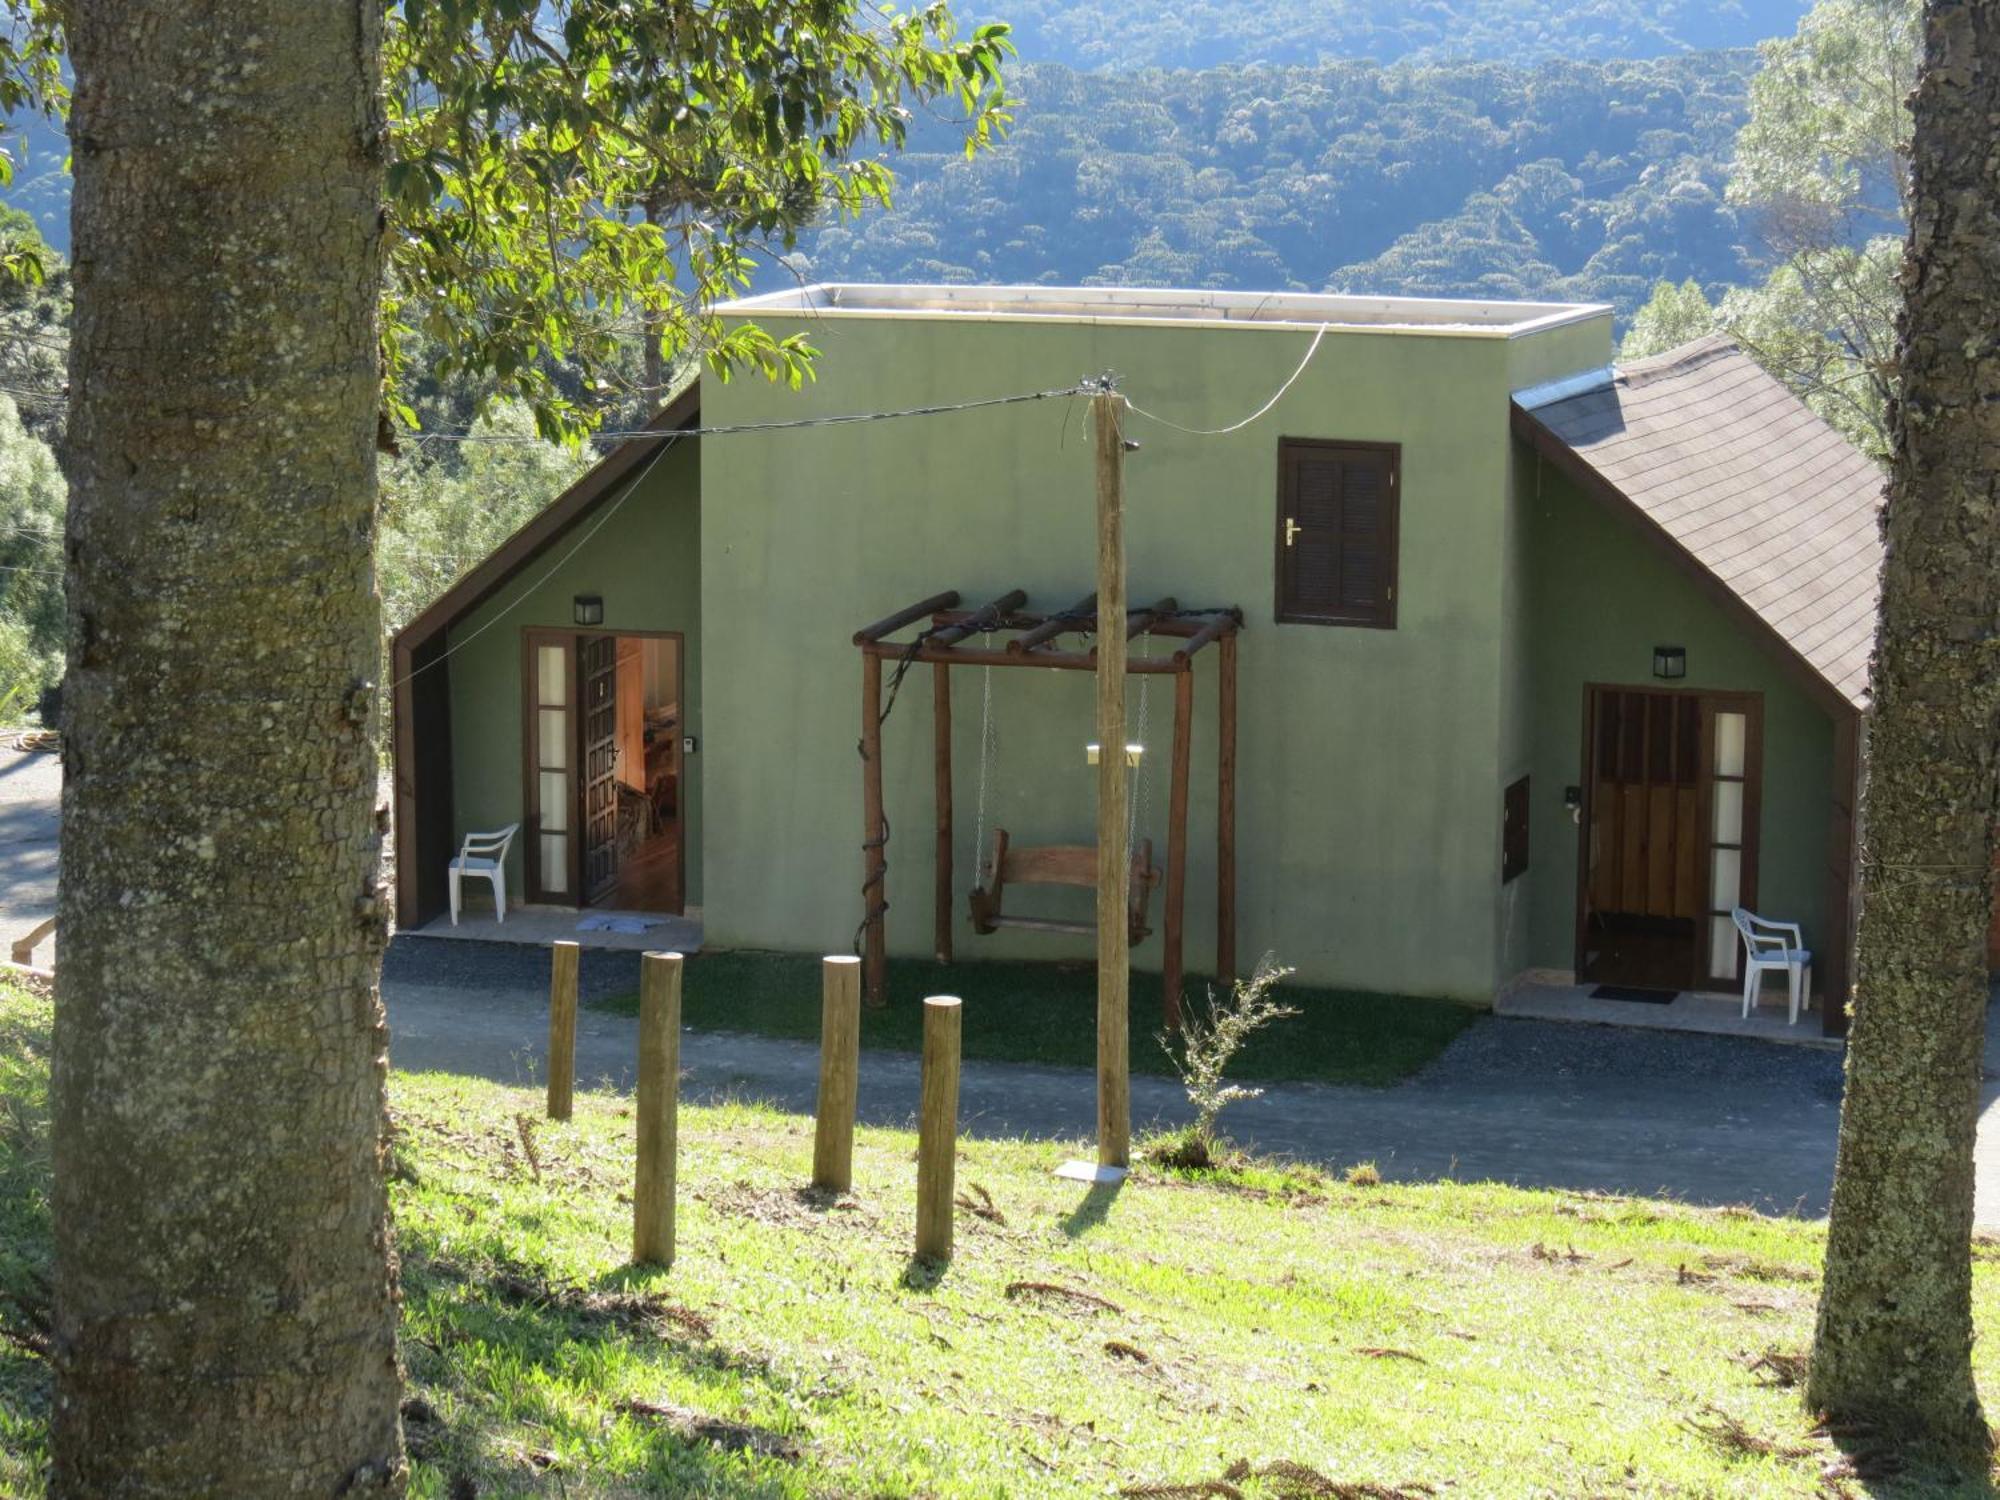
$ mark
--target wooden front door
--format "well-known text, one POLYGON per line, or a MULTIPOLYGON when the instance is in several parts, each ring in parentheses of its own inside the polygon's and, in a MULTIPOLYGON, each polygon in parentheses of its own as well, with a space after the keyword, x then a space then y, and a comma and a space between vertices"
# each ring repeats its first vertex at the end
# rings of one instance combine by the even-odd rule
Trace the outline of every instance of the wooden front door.
POLYGON ((583 830, 582 856, 584 901, 588 904, 602 899, 617 883, 620 860, 618 832, 618 639, 613 635, 580 636, 577 646, 577 677, 580 693, 583 830))
POLYGON ((1730 909, 1754 903, 1761 703, 1753 696, 1620 687, 1591 687, 1586 694, 1585 772, 1579 869, 1578 979, 1657 988, 1730 987, 1738 976, 1730 909))

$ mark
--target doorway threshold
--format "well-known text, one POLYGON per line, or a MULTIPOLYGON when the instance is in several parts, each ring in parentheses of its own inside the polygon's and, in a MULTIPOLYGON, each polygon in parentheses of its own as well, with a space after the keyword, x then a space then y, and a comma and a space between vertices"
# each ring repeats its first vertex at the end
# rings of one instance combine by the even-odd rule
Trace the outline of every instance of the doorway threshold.
POLYGON ((484 911, 465 910, 455 927, 446 913, 414 930, 415 935, 430 938, 545 947, 557 941, 572 941, 585 948, 694 954, 700 951, 704 937, 700 917, 596 908, 577 908, 540 905, 510 906, 504 922, 496 921, 489 904, 484 911))
POLYGON ((1788 1007, 1783 987, 1773 982, 1748 1018, 1743 1017, 1741 993, 1682 991, 1668 1004, 1638 1004, 1592 996, 1593 985, 1529 982, 1510 987, 1495 1000, 1494 1013, 1502 1017, 1702 1033, 1837 1050, 1843 1047, 1842 1039, 1824 1035, 1818 999, 1811 1010, 1801 1012, 1797 1025, 1787 1023, 1788 1007))

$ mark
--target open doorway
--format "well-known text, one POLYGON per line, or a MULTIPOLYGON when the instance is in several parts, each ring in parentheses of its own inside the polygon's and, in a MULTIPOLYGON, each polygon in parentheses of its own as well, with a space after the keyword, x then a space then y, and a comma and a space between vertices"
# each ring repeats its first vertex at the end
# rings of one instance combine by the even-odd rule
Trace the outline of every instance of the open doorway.
POLYGON ((1755 904, 1761 779, 1761 700, 1754 695, 1592 685, 1586 690, 1583 800, 1578 899, 1577 971, 1580 981, 1666 990, 1731 987, 1740 980, 1740 959, 1731 910, 1755 904))
POLYGON ((534 629, 524 632, 524 768, 529 900, 640 912, 681 914, 685 903, 683 731, 684 661, 682 637, 666 633, 609 633, 534 629))

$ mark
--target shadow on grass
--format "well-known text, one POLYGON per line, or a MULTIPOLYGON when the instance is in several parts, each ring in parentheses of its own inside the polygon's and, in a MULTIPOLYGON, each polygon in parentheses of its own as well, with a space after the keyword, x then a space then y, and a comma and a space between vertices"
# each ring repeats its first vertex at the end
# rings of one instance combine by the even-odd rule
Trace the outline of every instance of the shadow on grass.
MULTIPOLYGON (((1095 1066, 1095 968, 1086 962, 972 962, 949 965, 909 958, 890 962, 887 1005, 862 1012, 862 1046, 913 1052, 921 1050, 921 998, 933 994, 955 994, 964 1000, 962 1046, 967 1059, 1089 1068, 1095 1066)), ((1453 1002, 1289 985, 1278 993, 1301 1014, 1254 1036, 1232 1063, 1231 1076, 1254 1082, 1314 1081, 1385 1086, 1400 1081, 1426 1064, 1479 1014, 1453 1002)), ((821 1018, 820 959, 810 955, 734 952, 700 955, 687 962, 683 1013, 690 1028, 817 1042, 821 1018)), ((1157 974, 1133 973, 1131 1065, 1136 1072, 1171 1077, 1173 1066, 1154 1039, 1161 1025, 1161 980, 1157 974)), ((628 993, 586 1003, 623 1014, 637 1014, 637 994, 628 993)), ((1201 980, 1188 986, 1198 996, 1201 980)))
POLYGON ((949 1269, 949 1261, 932 1257, 913 1255, 906 1264, 905 1268, 898 1281, 899 1285, 909 1291, 924 1293, 936 1290, 942 1283, 949 1269))
POLYGON ((769 1446, 735 1440, 760 1429, 663 1400, 663 1393, 692 1381, 718 1410, 788 1412, 796 1402, 793 1383, 766 1360, 720 1343, 701 1316, 670 1301, 659 1268, 620 1267, 583 1284, 548 1283, 522 1267, 473 1265, 417 1254, 404 1263, 405 1426, 412 1462, 435 1475, 443 1495, 487 1495, 608 1486, 623 1494, 773 1497, 797 1491, 788 1475, 811 1440, 803 1429, 772 1432, 769 1446), (651 1365, 636 1396, 595 1412, 581 1410, 561 1387, 589 1393, 631 1386, 638 1361, 651 1365))
POLYGON ((1076 1239, 1103 1225, 1124 1187, 1124 1179, 1113 1182, 1104 1182, 1091 1185, 1084 1196, 1063 1220, 1061 1224, 1062 1234, 1071 1239, 1076 1239))

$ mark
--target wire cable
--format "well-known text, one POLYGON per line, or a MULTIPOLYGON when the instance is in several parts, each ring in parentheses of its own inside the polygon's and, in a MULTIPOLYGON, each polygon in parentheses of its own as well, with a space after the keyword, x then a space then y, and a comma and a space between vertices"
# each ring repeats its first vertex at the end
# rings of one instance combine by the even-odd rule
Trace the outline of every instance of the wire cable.
POLYGON ((1244 430, 1271 412, 1304 375, 1311 364, 1332 325, 1322 324, 1316 333, 1303 359, 1295 371, 1264 404, 1244 419, 1221 428, 1207 429, 1187 427, 1144 409, 1128 400, 1129 409, 1136 415, 1187 435, 1205 437, 1225 436, 1244 430))

